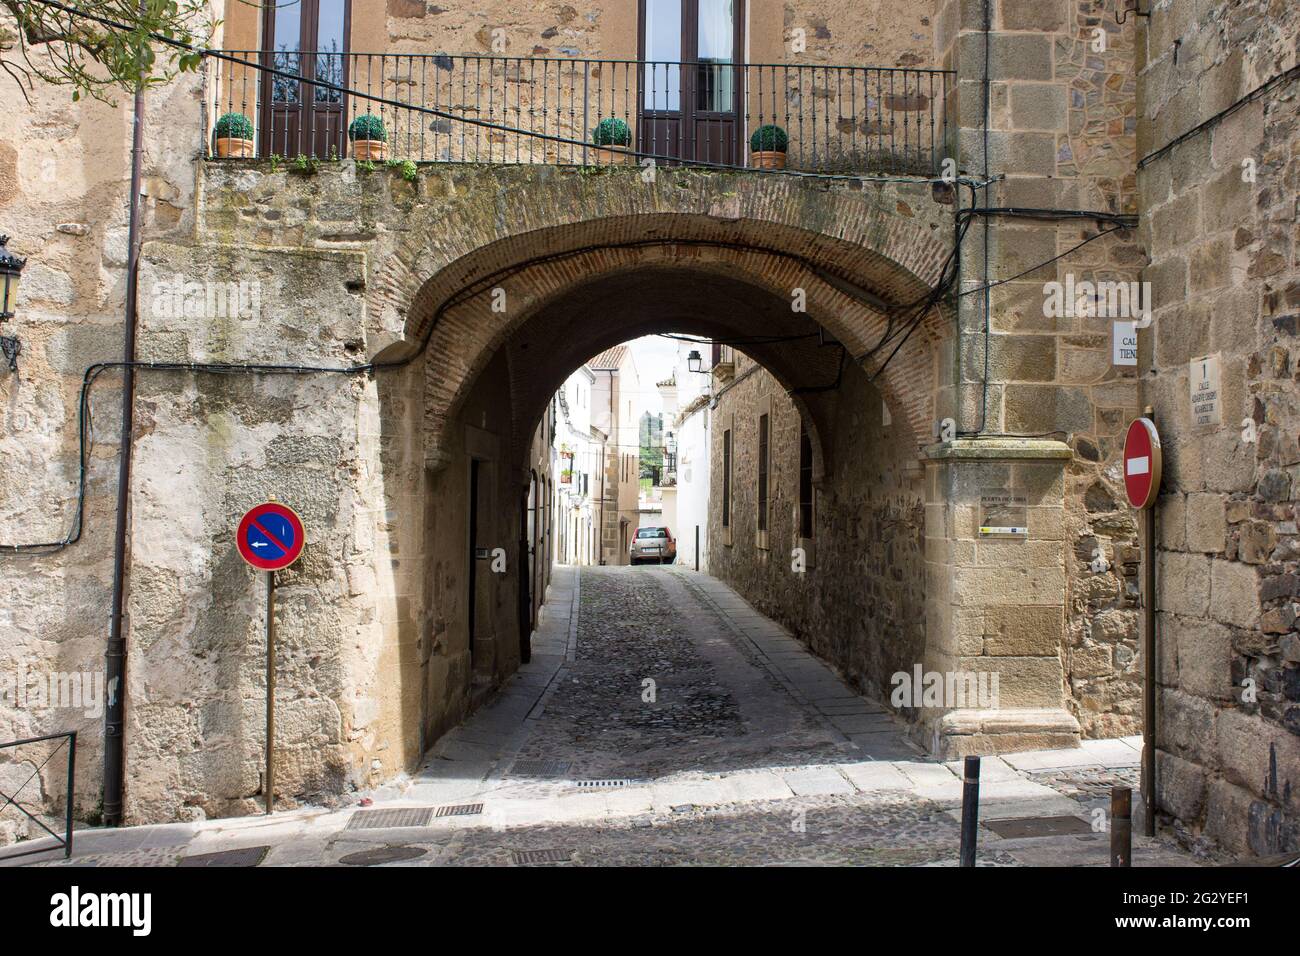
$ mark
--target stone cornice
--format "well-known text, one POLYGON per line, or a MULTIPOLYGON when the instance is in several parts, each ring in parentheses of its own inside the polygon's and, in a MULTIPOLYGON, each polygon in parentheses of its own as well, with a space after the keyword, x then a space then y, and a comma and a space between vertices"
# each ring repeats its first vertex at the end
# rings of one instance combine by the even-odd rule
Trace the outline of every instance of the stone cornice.
POLYGON ((965 460, 988 461, 1011 460, 1067 460, 1073 457, 1073 451, 1065 442, 1034 438, 1018 438, 999 437, 995 438, 965 438, 928 446, 925 453, 930 460, 965 460))

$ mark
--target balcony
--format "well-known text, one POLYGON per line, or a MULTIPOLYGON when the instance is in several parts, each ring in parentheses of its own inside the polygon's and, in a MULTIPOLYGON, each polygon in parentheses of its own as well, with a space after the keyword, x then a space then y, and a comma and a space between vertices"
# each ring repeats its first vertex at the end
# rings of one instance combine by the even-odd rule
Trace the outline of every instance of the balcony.
POLYGON ((789 139, 783 160, 787 172, 836 175, 933 174, 941 161, 948 131, 944 111, 953 75, 946 71, 849 66, 572 59, 475 55, 228 51, 208 61, 206 121, 208 149, 216 155, 213 133, 217 117, 240 112, 250 121, 251 135, 231 156, 429 162, 575 165, 682 164, 724 168, 771 168, 770 149, 756 157, 750 139, 761 126, 779 125, 789 139), (353 119, 367 113, 380 118, 387 139, 381 148, 355 147, 348 133, 353 119))
POLYGON ((719 387, 727 384, 733 380, 735 375, 735 349, 731 346, 718 343, 713 343, 710 369, 715 385, 719 387))

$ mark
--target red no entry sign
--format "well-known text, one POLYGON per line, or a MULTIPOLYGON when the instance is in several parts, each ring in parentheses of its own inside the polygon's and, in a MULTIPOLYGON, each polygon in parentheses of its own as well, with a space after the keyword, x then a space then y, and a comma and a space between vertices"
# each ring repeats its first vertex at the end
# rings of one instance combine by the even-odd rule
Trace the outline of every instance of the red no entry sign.
POLYGON ((1124 479, 1127 496, 1132 507, 1142 510, 1151 507, 1159 493, 1162 463, 1160 437, 1153 422, 1146 418, 1138 418, 1129 427, 1124 444, 1124 479))
POLYGON ((277 502, 267 502, 250 509, 240 521, 236 541, 239 552, 246 562, 259 570, 274 571, 282 569, 294 563, 302 552, 305 538, 302 522, 293 510, 277 502))

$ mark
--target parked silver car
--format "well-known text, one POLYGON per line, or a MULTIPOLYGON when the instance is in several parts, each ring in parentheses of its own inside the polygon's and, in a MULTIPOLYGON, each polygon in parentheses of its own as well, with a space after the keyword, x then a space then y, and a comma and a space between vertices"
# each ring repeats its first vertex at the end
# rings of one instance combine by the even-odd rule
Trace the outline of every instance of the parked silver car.
POLYGON ((675 561, 677 548, 675 540, 667 527, 643 527, 638 529, 630 544, 629 555, 630 563, 634 565, 642 561, 655 561, 659 563, 671 563, 675 561))

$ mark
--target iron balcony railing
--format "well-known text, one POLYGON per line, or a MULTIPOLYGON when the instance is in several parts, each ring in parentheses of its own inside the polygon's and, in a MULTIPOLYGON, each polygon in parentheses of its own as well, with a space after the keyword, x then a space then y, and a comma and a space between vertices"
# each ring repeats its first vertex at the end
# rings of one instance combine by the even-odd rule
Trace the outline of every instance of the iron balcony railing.
MULTIPOLYGON (((347 157, 425 162, 592 164, 652 161, 730 167, 763 165, 750 150, 750 137, 760 126, 779 125, 787 134, 786 169, 837 174, 932 174, 941 162, 948 133, 945 109, 953 76, 949 71, 848 66, 513 57, 478 55, 231 51, 208 61, 208 132, 225 113, 241 113, 251 122, 252 136, 234 155, 328 160, 347 157), (381 118, 388 141, 382 150, 355 149, 347 132, 353 120, 366 112, 381 118), (625 151, 600 149, 593 138, 601 121, 630 133, 625 151)), ((208 135, 209 155, 216 155, 214 136, 208 135)))

